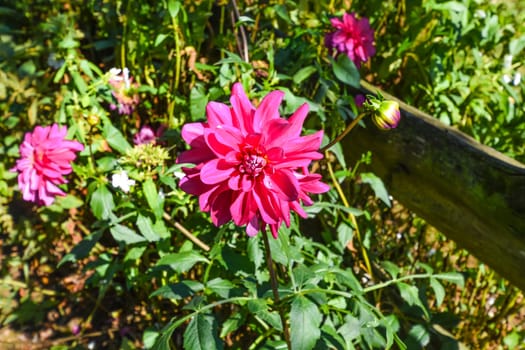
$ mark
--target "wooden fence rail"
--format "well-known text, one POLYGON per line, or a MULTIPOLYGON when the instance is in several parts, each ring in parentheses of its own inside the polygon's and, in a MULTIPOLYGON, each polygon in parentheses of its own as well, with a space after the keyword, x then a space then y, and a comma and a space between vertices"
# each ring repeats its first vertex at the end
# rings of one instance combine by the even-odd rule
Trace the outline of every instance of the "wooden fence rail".
MULTIPOLYGON (((447 126, 422 112, 399 101, 403 117, 397 129, 386 132, 376 129, 369 120, 364 121, 367 127, 356 129, 343 140, 343 147, 348 161, 357 161, 363 152, 372 151, 371 171, 382 178, 388 190, 398 201, 424 219, 525 292, 525 165, 518 162, 482 144, 453 128, 447 126)), ((377 92, 371 86, 363 82, 365 92, 377 92)), ((386 94, 382 94, 389 99, 396 99, 386 94)))

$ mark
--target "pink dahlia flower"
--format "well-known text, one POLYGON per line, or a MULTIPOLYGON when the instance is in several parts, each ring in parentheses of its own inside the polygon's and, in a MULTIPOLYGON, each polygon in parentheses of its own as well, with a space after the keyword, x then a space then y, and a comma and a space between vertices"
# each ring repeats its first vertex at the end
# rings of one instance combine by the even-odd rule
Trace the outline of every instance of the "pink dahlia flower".
POLYGON ((57 195, 63 196, 67 195, 57 186, 68 182, 63 176, 72 172, 71 162, 76 158, 75 152, 83 151, 84 147, 80 142, 64 139, 67 133, 67 128, 54 124, 51 126, 43 127, 37 126, 32 133, 26 133, 23 142, 20 147, 20 151, 21 159, 17 160, 15 167, 11 170, 19 172, 18 179, 18 183, 19 187, 22 192, 24 200, 34 202, 40 205, 51 205, 57 195))
POLYGON ((376 50, 374 44, 374 31, 371 29, 368 18, 357 19, 354 13, 344 13, 342 20, 335 18, 331 18, 331 24, 336 29, 335 32, 330 33, 325 36, 325 45, 330 49, 335 49, 337 54, 346 54, 359 69, 361 62, 366 62, 369 58, 375 54, 376 50))
POLYGON ((111 103, 110 108, 113 110, 117 109, 120 114, 130 115, 139 102, 139 97, 136 91, 138 86, 129 75, 129 69, 127 68, 122 69, 112 68, 110 71, 109 83, 112 88, 112 94, 117 101, 117 105, 111 103))
POLYGON ((280 117, 279 109, 284 93, 280 91, 274 91, 265 96, 256 109, 247 97, 240 83, 236 83, 232 88, 231 107, 217 102, 210 102, 207 106, 207 122, 185 124, 182 130, 182 137, 192 148, 180 154, 177 163, 194 163, 196 167, 183 169, 186 175, 180 182, 181 188, 188 193, 199 196, 200 210, 210 212, 213 223, 219 226, 232 220, 237 225, 246 227, 247 235, 252 236, 269 226, 273 236, 277 237, 278 230, 283 221, 288 227, 290 223, 290 211, 294 211, 303 217, 307 216, 300 204, 310 205, 313 203, 308 193, 324 193, 330 188, 320 181, 322 176, 315 174, 310 174, 307 168, 313 160, 322 159, 322 154, 318 152, 324 132, 320 131, 306 136, 300 136, 303 124, 308 112, 307 104, 303 105, 287 120, 280 117))

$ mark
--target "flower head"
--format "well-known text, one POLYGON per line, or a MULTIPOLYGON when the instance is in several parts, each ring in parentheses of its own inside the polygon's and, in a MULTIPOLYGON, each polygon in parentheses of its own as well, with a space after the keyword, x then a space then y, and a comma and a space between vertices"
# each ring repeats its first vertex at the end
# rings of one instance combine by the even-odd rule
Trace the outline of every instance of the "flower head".
POLYGON ((112 68, 109 73, 109 83, 112 88, 112 94, 117 101, 117 105, 111 103, 110 108, 113 110, 117 109, 120 114, 130 115, 139 102, 139 97, 136 91, 139 84, 133 83, 133 79, 129 76, 129 69, 127 68, 122 69, 112 68))
POLYGON ((232 220, 236 225, 245 226, 247 234, 252 237, 268 226, 275 238, 282 221, 288 226, 290 222, 290 211, 294 211, 303 217, 307 217, 300 204, 310 205, 313 203, 308 194, 325 192, 330 188, 320 181, 322 176, 315 174, 310 174, 307 169, 312 160, 322 159, 322 154, 318 150, 322 140, 322 130, 308 136, 300 136, 303 124, 308 112, 308 107, 305 103, 287 120, 280 116, 279 107, 284 95, 282 91, 274 91, 265 96, 256 109, 247 97, 240 83, 236 83, 232 88, 231 107, 217 102, 210 102, 207 106, 207 122, 185 124, 182 130, 182 137, 192 148, 180 154, 177 163, 192 163, 197 166, 190 168, 182 168, 186 175, 180 182, 180 187, 186 192, 199 196, 199 204, 202 211, 210 212, 213 223, 219 226, 232 220))
POLYGON ((401 115, 398 102, 390 100, 384 100, 381 94, 378 94, 378 97, 376 97, 369 95, 363 105, 366 111, 370 113, 372 120, 376 126, 380 129, 385 130, 396 128, 401 118, 401 115))
POLYGON ((38 204, 48 205, 52 204, 57 195, 65 196, 65 193, 57 186, 68 182, 63 176, 72 172, 71 162, 76 158, 75 152, 83 151, 84 147, 80 142, 65 139, 68 129, 64 126, 60 127, 56 124, 47 127, 37 126, 32 133, 26 133, 23 142, 20 147, 20 152, 21 158, 17 161, 13 171, 19 171, 18 182, 19 187, 22 192, 24 200, 35 202, 38 204))
POLYGON ((163 124, 160 127, 159 126, 155 132, 150 126, 143 126, 135 136, 134 135, 133 141, 135 145, 137 145, 153 143, 153 144, 157 143, 157 139, 161 137, 164 132, 166 128, 163 124))
POLYGON ((375 54, 376 50, 374 44, 374 31, 371 29, 368 18, 357 19, 355 13, 344 13, 342 20, 333 17, 330 22, 336 31, 329 33, 325 36, 325 45, 330 49, 335 49, 337 54, 346 54, 352 62, 359 68, 362 62, 366 62, 369 58, 375 54))
POLYGON ((112 175, 112 186, 116 188, 120 188, 122 191, 126 193, 130 191, 131 186, 135 186, 135 180, 129 179, 128 175, 126 171, 122 170, 112 175))

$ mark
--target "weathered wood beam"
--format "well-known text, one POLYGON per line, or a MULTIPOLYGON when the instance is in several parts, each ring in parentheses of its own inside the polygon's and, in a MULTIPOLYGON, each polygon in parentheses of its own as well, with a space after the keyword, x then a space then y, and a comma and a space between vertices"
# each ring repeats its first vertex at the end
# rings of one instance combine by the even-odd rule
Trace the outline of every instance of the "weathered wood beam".
MULTIPOLYGON (((370 150, 372 154, 371 170, 382 178, 389 191, 397 200, 489 266, 516 286, 525 291, 525 165, 518 162, 478 142, 461 132, 445 125, 424 113, 399 101, 401 106, 402 118, 398 128, 387 132, 378 130, 367 117, 366 128, 358 128, 350 133, 342 142, 346 157, 351 161, 359 159, 362 153, 370 150)), ((363 82, 366 90, 374 93, 378 90, 363 82)), ((382 94, 390 99, 396 99, 387 94, 382 94)))

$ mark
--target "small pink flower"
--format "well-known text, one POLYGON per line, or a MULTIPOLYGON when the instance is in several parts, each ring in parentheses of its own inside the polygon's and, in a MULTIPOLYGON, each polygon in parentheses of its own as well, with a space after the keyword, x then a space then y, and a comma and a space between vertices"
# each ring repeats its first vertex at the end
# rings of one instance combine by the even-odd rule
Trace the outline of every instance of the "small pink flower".
POLYGON ((284 95, 282 91, 274 91, 265 96, 256 109, 247 97, 240 83, 235 83, 232 90, 231 107, 217 102, 210 102, 207 106, 207 122, 185 124, 182 130, 182 137, 192 148, 180 154, 176 162, 196 164, 195 168, 182 168, 186 175, 180 182, 181 188, 188 193, 199 196, 200 209, 210 213, 213 223, 218 226, 222 225, 232 220, 236 225, 245 226, 247 234, 252 237, 268 226, 275 238, 283 221, 289 227, 291 210, 306 218, 306 212, 302 209, 301 204, 309 205, 313 203, 308 194, 325 192, 330 188, 320 181, 322 176, 315 174, 310 174, 307 168, 313 160, 322 159, 322 154, 318 152, 323 136, 322 130, 308 136, 300 136, 303 124, 308 112, 308 105, 304 104, 287 120, 280 116, 279 107, 284 95))
POLYGON ((149 126, 143 126, 135 136, 134 135, 133 141, 135 145, 154 143, 156 143, 158 138, 162 137, 162 135, 166 129, 165 125, 162 125, 158 127, 156 131, 152 131, 154 130, 149 126))
POLYGON ((26 133, 23 142, 20 147, 20 151, 21 159, 17 160, 15 167, 11 170, 20 172, 18 176, 18 185, 23 194, 23 199, 27 201, 31 201, 41 205, 51 205, 57 195, 63 196, 67 195, 57 186, 68 182, 63 176, 72 172, 71 162, 76 158, 75 152, 83 151, 84 147, 80 142, 65 139, 67 132, 66 126, 59 127, 56 123, 51 126, 43 127, 39 126, 35 127, 33 133, 26 133))
POLYGON ((369 58, 375 54, 376 50, 374 44, 374 31, 371 29, 368 18, 357 19, 355 13, 344 13, 342 20, 333 17, 330 22, 336 30, 330 33, 325 36, 325 45, 330 49, 335 49, 337 54, 346 54, 352 62, 359 68, 362 62, 366 62, 369 58))
POLYGON ((364 104, 366 100, 366 99, 365 95, 361 94, 357 94, 354 98, 354 102, 356 106, 356 107, 361 108, 364 104))
POLYGON ((110 71, 109 83, 112 88, 112 94, 117 101, 117 105, 111 103, 110 108, 113 110, 117 109, 120 114, 130 115, 139 102, 139 97, 136 91, 138 84, 131 82, 134 80, 129 76, 129 72, 128 68, 121 69, 113 68, 110 71))

